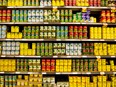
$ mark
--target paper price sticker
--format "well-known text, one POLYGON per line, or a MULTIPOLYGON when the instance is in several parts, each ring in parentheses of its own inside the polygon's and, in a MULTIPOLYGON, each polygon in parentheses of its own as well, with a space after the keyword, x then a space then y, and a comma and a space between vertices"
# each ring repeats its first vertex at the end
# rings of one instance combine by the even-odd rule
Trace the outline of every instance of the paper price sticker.
POLYGON ((16 74, 20 74, 20 72, 16 72, 16 74))
POLYGON ((116 74, 116 72, 113 72, 113 74, 116 74))
POLYGON ((106 73, 104 72, 100 72, 101 75, 104 75, 106 73))
POLYGON ((105 27, 109 25, 107 23, 103 23, 104 28, 105 27))
POLYGON ((91 72, 87 72, 86 74, 91 74, 91 72))

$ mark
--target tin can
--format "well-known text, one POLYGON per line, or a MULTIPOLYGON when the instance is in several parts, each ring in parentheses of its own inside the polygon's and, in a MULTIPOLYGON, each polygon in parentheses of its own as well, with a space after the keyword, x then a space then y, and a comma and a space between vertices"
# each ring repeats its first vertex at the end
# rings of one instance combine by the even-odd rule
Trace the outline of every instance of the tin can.
POLYGON ((116 22, 115 17, 111 17, 111 23, 115 23, 116 22))
POLYGON ((6 16, 2 16, 2 22, 6 22, 6 16))
POLYGON ((110 19, 111 21, 110 17, 107 17, 106 20, 107 23, 110 23, 110 19))
POLYGON ((7 10, 7 16, 11 16, 11 10, 7 10))
POLYGON ((7 10, 3 10, 2 13, 3 13, 2 16, 7 16, 7 10))

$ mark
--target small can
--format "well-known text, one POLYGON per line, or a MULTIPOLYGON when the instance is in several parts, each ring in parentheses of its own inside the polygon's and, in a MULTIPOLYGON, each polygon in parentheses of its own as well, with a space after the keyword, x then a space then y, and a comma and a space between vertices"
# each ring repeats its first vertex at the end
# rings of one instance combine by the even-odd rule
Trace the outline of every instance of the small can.
POLYGON ((28 22, 32 22, 32 17, 29 16, 28 18, 28 22))
POLYGON ((40 10, 40 16, 43 16, 43 10, 40 10))
POLYGON ((15 19, 16 17, 15 21, 17 22, 20 22, 20 16, 16 16, 15 19))
POLYGON ((3 10, 3 11, 2 14, 3 12, 2 16, 7 16, 7 10, 3 10))
POLYGON ((36 20, 35 16, 32 17, 32 22, 35 22, 36 20))
POLYGON ((9 22, 11 21, 11 17, 9 16, 7 16, 6 21, 9 22))
POLYGON ((24 10, 20 10, 20 16, 24 16, 24 10))
POLYGON ((40 10, 36 10, 36 16, 40 16, 40 10))
POLYGON ((37 21, 35 22, 37 22, 41 21, 40 20, 39 16, 38 18, 37 16, 35 20, 37 21))
POLYGON ((7 16, 11 16, 11 10, 7 10, 7 16))
POLYGON ((20 22, 23 22, 24 20, 24 16, 20 16, 20 22))
POLYGON ((6 16, 2 16, 2 22, 6 22, 6 16))
POLYGON ((66 49, 66 55, 69 56, 70 54, 70 50, 68 49, 66 49))
POLYGON ((71 56, 74 55, 74 50, 72 49, 71 48, 70 53, 71 56))
POLYGON ((107 17, 106 20, 107 23, 110 23, 110 17, 107 17))
POLYGON ((28 10, 28 16, 32 16, 32 10, 28 10))
POLYGON ((44 17, 40 16, 40 22, 43 22, 43 18, 44 17))
POLYGON ((32 10, 32 14, 31 12, 32 16, 36 16, 36 10, 32 10))

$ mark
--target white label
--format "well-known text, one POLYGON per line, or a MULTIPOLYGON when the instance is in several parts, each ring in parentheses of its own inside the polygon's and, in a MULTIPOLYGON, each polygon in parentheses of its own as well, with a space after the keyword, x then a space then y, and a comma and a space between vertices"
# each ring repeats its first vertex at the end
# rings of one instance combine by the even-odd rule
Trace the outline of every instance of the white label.
POLYGON ((100 72, 101 75, 105 74, 105 72, 100 72))

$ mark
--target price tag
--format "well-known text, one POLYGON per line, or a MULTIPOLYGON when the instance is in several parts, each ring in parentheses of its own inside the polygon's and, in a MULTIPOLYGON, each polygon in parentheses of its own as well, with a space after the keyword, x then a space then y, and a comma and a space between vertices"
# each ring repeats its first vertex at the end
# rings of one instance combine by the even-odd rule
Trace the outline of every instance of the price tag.
POLYGON ((86 74, 91 74, 91 72, 87 72, 86 74))
POLYGON ((44 22, 44 24, 50 24, 48 22, 44 22))
POLYGON ((60 73, 55 73, 58 74, 62 74, 60 73))
POLYGON ((111 58, 115 58, 115 56, 111 56, 111 58))
POLYGON ((87 12, 87 7, 83 7, 82 10, 82 12, 87 12))
POLYGON ((116 72, 113 72, 113 74, 116 74, 116 72))
POLYGON ((61 24, 65 24, 65 22, 61 22, 61 24))
POLYGON ((104 75, 106 73, 104 72, 100 72, 101 75, 104 75))
POLYGON ((83 58, 87 58, 87 56, 82 56, 83 58))
POLYGON ((4 74, 4 72, 0 72, 2 74, 4 74))
POLYGON ((67 58, 71 58, 71 56, 67 56, 67 58))
POLYGON ((61 41, 61 39, 56 39, 57 41, 61 41))
POLYGON ((28 74, 33 74, 33 72, 28 72, 28 74))
POLYGON ((3 56, 0 57, 7 57, 5 56, 1 55, 3 56))
POLYGON ((79 74, 76 72, 72 72, 72 74, 79 74))
POLYGON ((58 56, 53 56, 53 58, 58 58, 58 56))
POLYGON ((46 72, 42 72, 42 74, 48 74, 46 72))
POLYGON ((16 72, 16 74, 20 74, 20 72, 16 72))
POLYGON ((106 27, 109 25, 107 23, 103 23, 103 26, 106 27))

